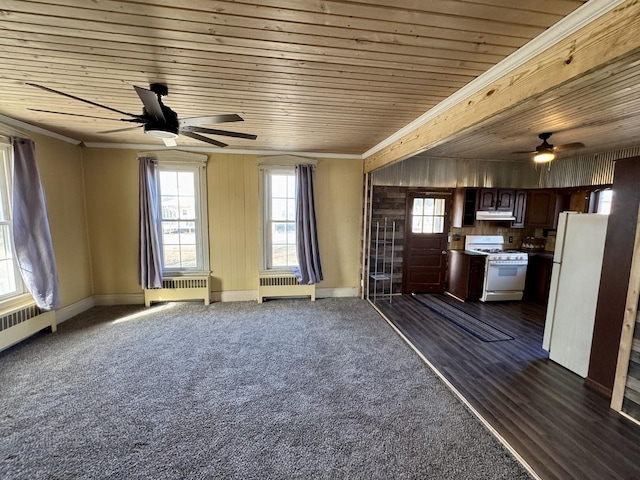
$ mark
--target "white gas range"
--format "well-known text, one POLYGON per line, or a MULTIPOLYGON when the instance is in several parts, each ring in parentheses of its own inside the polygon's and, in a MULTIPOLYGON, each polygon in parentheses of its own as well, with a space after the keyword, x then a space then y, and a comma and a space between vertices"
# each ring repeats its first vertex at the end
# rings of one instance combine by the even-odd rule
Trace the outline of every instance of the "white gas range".
POLYGON ((528 261, 528 254, 521 252, 503 249, 505 239, 501 236, 467 235, 465 239, 465 250, 486 254, 485 271, 483 289, 483 293, 480 300, 485 302, 489 301, 522 300, 528 261))

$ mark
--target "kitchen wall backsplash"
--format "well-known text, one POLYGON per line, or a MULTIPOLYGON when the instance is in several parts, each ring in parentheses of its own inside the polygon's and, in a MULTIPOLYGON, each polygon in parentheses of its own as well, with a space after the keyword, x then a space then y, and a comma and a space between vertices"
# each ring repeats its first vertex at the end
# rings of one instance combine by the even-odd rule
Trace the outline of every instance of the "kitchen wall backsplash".
POLYGON ((464 249, 466 235, 502 235, 505 241, 504 248, 511 249, 521 249, 525 237, 533 236, 538 237, 542 237, 542 230, 533 228, 514 228, 499 226, 491 222, 479 222, 477 226, 473 227, 453 228, 450 229, 450 238, 449 249, 464 249))

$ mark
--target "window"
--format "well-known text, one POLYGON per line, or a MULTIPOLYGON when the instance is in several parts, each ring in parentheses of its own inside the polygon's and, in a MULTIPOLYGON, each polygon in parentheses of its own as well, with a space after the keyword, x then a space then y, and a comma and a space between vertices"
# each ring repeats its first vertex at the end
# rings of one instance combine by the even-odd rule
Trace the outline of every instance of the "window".
POLYGON ((612 193, 612 189, 606 189, 604 190, 600 190, 597 194, 596 213, 601 214, 610 214, 611 209, 612 193))
POLYGON ((297 266, 296 236, 295 211, 296 204, 295 193, 295 170, 287 168, 274 168, 266 170, 264 176, 265 204, 265 223, 264 228, 265 236, 264 240, 266 268, 271 269, 288 268, 297 266))
POLYGON ((161 161, 157 163, 158 233, 161 248, 162 266, 163 273, 197 273, 209 270, 208 235, 206 216, 206 198, 205 169, 203 162, 186 162, 182 163, 161 161))
POLYGON ((16 264, 12 240, 11 203, 11 191, 12 157, 11 146, 0 144, 0 301, 21 294, 24 290, 22 281, 16 264))
POLYGON ((441 198, 414 198, 412 209, 412 233, 443 233, 445 221, 445 200, 441 198))

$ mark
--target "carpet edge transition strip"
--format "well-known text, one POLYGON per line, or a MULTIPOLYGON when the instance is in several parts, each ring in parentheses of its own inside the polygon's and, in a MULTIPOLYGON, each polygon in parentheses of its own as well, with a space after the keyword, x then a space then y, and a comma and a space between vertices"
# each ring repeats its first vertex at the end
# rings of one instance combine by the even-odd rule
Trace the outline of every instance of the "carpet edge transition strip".
POLYGON ((543 480, 520 454, 507 441, 481 414, 444 375, 438 369, 398 328, 394 323, 389 320, 386 316, 371 300, 367 299, 367 301, 378 313, 385 321, 418 356, 434 373, 445 385, 489 431, 511 454, 535 480, 543 480))

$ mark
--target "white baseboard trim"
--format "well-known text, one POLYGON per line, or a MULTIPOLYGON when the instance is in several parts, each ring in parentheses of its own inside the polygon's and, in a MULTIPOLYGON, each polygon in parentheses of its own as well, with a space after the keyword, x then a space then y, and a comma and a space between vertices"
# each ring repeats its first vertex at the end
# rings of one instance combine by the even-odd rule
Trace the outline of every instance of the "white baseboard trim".
MULTIPOLYGON (((144 293, 137 294, 119 294, 93 295, 94 305, 101 306, 135 304, 144 304, 144 293)), ((241 290, 239 291, 215 291, 211 292, 211 301, 217 302, 257 301, 257 290, 241 290)), ((316 298, 351 297, 359 297, 359 287, 339 287, 337 288, 316 288, 316 298)))
POLYGON ((211 300, 215 302, 226 302, 249 301, 257 301, 257 290, 243 290, 241 291, 221 291, 211 292, 211 300))
POLYGON ((360 296, 358 287, 339 287, 335 288, 316 288, 316 298, 326 298, 349 297, 358 297, 360 296))
POLYGON ((55 320, 57 325, 58 325, 71 318, 93 307, 96 303, 94 297, 90 296, 83 299, 60 309, 55 311, 55 320))
POLYGON ((144 293, 137 293, 135 294, 116 294, 98 295, 94 295, 95 305, 101 306, 120 305, 140 304, 144 305, 144 293))

